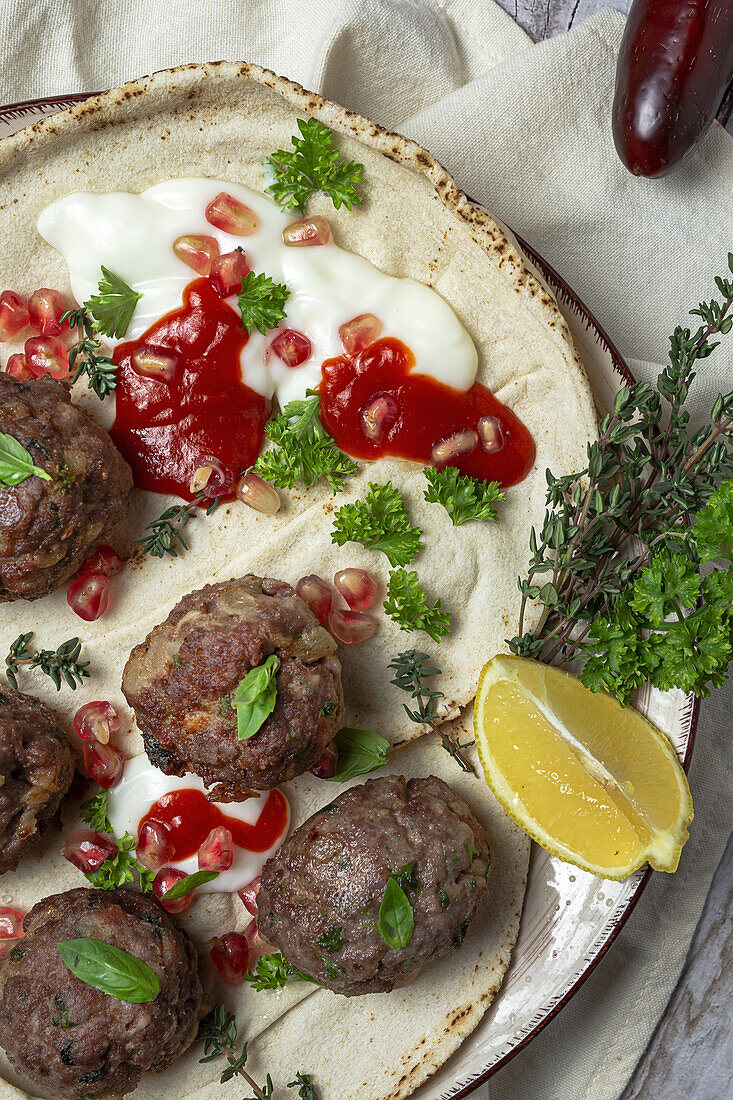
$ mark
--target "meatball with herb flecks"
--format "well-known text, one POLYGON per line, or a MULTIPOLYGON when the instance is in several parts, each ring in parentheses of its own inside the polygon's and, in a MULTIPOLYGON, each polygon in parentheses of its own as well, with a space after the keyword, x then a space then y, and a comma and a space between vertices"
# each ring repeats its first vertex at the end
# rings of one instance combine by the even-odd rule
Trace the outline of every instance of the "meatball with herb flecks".
POLYGON ((481 902, 486 897, 490 858, 486 833, 464 800, 437 776, 406 780, 400 776, 387 776, 353 787, 305 821, 264 867, 258 897, 258 927, 263 938, 281 950, 287 962, 335 992, 349 996, 388 991, 410 979, 424 965, 460 947, 481 902))
POLYGON ((47 377, 22 382, 0 371, 0 432, 22 446, 34 466, 48 475, 47 479, 34 473, 15 484, 0 484, 0 601, 40 598, 55 590, 75 573, 94 547, 105 540, 125 514, 132 483, 131 470, 112 442, 107 432, 86 413, 71 402, 67 385, 47 377))
POLYGON ((107 892, 82 887, 46 898, 33 907, 24 922, 25 933, 0 966, 0 1042, 13 1066, 40 1087, 45 1095, 71 1100, 121 1096, 136 1089, 144 1070, 165 1070, 195 1039, 202 996, 195 948, 154 897, 125 890, 107 892), (60 956, 59 942, 86 938, 113 945, 145 963, 158 978, 160 989, 153 999, 135 1004, 98 989, 75 976, 60 956))
POLYGON ((35 697, 13 690, 2 690, 0 694, 0 873, 15 870, 24 854, 38 840, 42 826, 56 814, 62 799, 68 790, 74 775, 74 755, 65 734, 53 712, 35 697))
POLYGON ((184 597, 169 614, 130 655, 123 674, 123 692, 132 707, 151 762, 167 774, 197 773, 210 790, 208 797, 217 802, 242 800, 253 790, 269 790, 313 767, 338 730, 344 712, 340 662, 335 655, 336 643, 289 583, 251 576, 207 586, 184 597), (273 681, 276 690, 274 706, 255 731, 240 737, 235 693, 247 673, 264 665, 272 657, 277 658, 273 681))

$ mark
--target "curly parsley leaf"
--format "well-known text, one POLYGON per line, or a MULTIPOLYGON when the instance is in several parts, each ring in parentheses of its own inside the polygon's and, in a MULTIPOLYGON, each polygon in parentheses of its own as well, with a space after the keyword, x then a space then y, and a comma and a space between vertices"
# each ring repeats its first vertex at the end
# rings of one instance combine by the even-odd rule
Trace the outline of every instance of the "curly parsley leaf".
POLYGON ((94 318, 96 331, 113 338, 122 338, 127 332, 138 301, 142 298, 142 294, 136 292, 119 276, 102 266, 102 278, 99 283, 98 293, 84 303, 84 309, 94 318))
POLYGON ((140 889, 142 893, 151 892, 155 872, 148 870, 138 863, 135 854, 135 839, 128 831, 123 837, 117 840, 118 849, 116 853, 103 862, 97 870, 86 875, 89 882, 95 887, 106 890, 116 889, 134 880, 136 872, 139 878, 140 889))
POLYGON ((658 626, 664 623, 665 618, 671 614, 679 614, 682 608, 692 608, 696 602, 700 591, 701 579, 695 564, 683 554, 664 549, 657 553, 652 561, 640 573, 635 581, 629 602, 631 609, 646 620, 650 626, 658 626))
POLYGON ((498 516, 495 504, 505 501, 505 495, 497 481, 488 482, 461 474, 455 466, 447 466, 441 469, 434 467, 425 467, 424 474, 429 486, 424 493, 424 499, 429 503, 437 503, 443 506, 455 527, 471 520, 483 520, 496 521, 498 516))
POLYGON ((107 789, 101 789, 91 798, 82 803, 80 807, 80 816, 94 831, 112 833, 113 829, 107 815, 107 789))
POLYGON ((237 713, 237 731, 238 741, 247 740, 257 733, 274 709, 277 697, 277 687, 275 676, 281 665, 280 658, 273 653, 260 665, 250 670, 240 681, 231 699, 231 706, 237 713))
POLYGON ((35 465, 30 454, 22 444, 12 436, 6 433, 0 432, 0 484, 7 486, 17 486, 34 475, 45 481, 51 481, 52 477, 43 469, 35 465))
POLYGON ((335 739, 338 750, 338 760, 335 775, 328 781, 337 782, 344 782, 359 775, 368 773, 386 764, 389 741, 372 731, 343 727, 337 734, 335 739))
POLYGON ((244 328, 250 334, 255 327, 264 335, 268 330, 275 328, 285 316, 284 306, 290 294, 289 289, 283 284, 275 283, 273 279, 262 273, 257 274, 251 271, 242 279, 242 285, 237 297, 244 328))
POLYGON ((335 514, 331 540, 340 547, 349 541, 359 542, 367 548, 380 550, 384 553, 392 567, 408 565, 422 549, 421 529, 412 525, 400 493, 388 482, 383 485, 371 483, 365 501, 357 501, 342 506, 335 514))
POLYGON ((422 630, 437 642, 450 631, 450 614, 441 610, 441 604, 439 599, 429 606, 424 590, 420 586, 416 572, 397 569, 390 572, 387 591, 387 597, 384 602, 385 613, 397 623, 401 629, 407 631, 422 630))
POLYGON ((325 430, 320 419, 318 394, 308 389, 306 399, 289 402, 281 413, 270 419, 265 426, 265 433, 276 446, 260 454, 253 468, 255 473, 275 486, 291 490, 298 480, 309 488, 324 477, 334 493, 342 490, 345 479, 358 471, 358 465, 338 449, 332 438, 325 430))
POLYGON ((414 927, 414 915, 412 906, 405 892, 396 879, 391 875, 388 879, 380 907, 377 925, 377 930, 389 947, 395 950, 400 950, 410 944, 414 927))
POLYGON ((728 478, 722 481, 719 487, 708 499, 706 504, 699 512, 692 530, 692 534, 703 562, 719 558, 733 559, 733 479, 728 478))
POLYGON ((261 956, 257 960, 255 971, 245 975, 245 981, 249 982, 255 990, 278 989, 283 988, 289 980, 307 981, 318 984, 312 977, 287 963, 281 952, 272 952, 261 956))
POLYGON ((274 170, 274 181, 265 189, 284 210, 296 209, 304 214, 311 194, 319 190, 329 195, 336 210, 343 204, 349 210, 355 205, 364 203, 357 190, 362 181, 363 165, 342 159, 334 145, 332 132, 321 122, 313 118, 296 121, 301 136, 291 137, 292 149, 279 149, 264 162, 274 170))

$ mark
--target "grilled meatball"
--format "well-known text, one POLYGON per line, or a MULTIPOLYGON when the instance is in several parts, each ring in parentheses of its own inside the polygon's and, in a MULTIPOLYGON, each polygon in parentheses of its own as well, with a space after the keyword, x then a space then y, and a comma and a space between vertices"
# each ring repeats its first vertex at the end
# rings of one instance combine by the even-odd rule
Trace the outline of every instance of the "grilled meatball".
POLYGON ((339 728, 343 713, 340 661, 335 657, 336 643, 289 584, 250 576, 208 586, 185 596, 171 612, 130 655, 123 674, 123 691, 136 716, 150 761, 167 774, 197 773, 211 789, 208 798, 221 802, 242 800, 254 790, 267 790, 308 770, 318 759, 339 728), (237 715, 230 702, 242 678, 274 653, 282 662, 276 674, 277 697, 274 710, 254 736, 240 741, 237 735, 237 715))
POLYGON ((14 437, 30 454, 34 464, 52 476, 50 482, 33 475, 15 486, 0 486, 0 601, 41 598, 54 590, 70 577, 124 516, 132 481, 131 471, 106 432, 91 417, 71 403, 66 385, 47 377, 22 383, 0 372, 0 431, 14 437))
POLYGON ((462 944, 469 925, 486 893, 490 860, 486 834, 464 801, 435 775, 411 780, 389 775, 352 788, 327 807, 311 816, 264 866, 258 895, 259 927, 264 938, 280 949, 288 962, 339 994, 352 995, 388 991, 409 979, 423 964, 440 958, 462 944), (378 930, 382 900, 390 877, 400 885, 412 907, 415 928, 405 947, 391 948, 378 930))
POLYGON ((106 892, 80 887, 45 899, 33 907, 24 922, 26 933, 0 966, 0 1042, 15 1068, 33 1080, 47 1094, 61 1098, 120 1096, 136 1088, 144 1070, 165 1070, 191 1043, 196 1033, 202 995, 195 948, 154 897, 125 890, 106 892), (160 979, 161 990, 153 1002, 132 1004, 100 991, 76 978, 63 962, 57 945, 60 941, 90 937, 119 947, 145 962, 160 979))
POLYGON ((36 698, 16 691, 0 691, 0 873, 16 869, 23 855, 39 837, 39 828, 55 814, 72 781, 74 770, 74 755, 55 714, 36 698))

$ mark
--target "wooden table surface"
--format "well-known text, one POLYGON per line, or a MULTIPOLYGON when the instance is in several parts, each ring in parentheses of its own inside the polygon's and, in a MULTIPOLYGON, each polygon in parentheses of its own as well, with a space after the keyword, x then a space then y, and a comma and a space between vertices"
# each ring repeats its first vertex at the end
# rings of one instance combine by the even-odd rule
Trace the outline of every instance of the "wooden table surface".
MULTIPOLYGON (((732 839, 716 874, 681 977, 662 1019, 621 1100, 721 1100, 733 1096, 733 1032, 730 1007, 733 997, 733 846, 732 839)), ((497 0, 535 42, 565 32, 598 10, 611 7, 627 14, 633 0, 497 0)), ((718 116, 733 135, 733 84, 718 116)))

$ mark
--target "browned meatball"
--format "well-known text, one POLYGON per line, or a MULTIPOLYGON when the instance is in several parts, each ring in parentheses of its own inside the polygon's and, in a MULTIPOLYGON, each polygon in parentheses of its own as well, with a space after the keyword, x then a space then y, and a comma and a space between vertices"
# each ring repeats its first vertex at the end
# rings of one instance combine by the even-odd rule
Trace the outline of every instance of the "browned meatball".
POLYGON ((48 897, 33 907, 23 923, 27 933, 0 966, 0 1042, 14 1067, 38 1085, 49 1096, 72 1099, 121 1096, 136 1089, 144 1070, 165 1070, 195 1038, 202 995, 195 948, 154 897, 125 890, 107 892, 80 888, 48 897), (57 946, 60 941, 85 937, 113 944, 145 962, 159 977, 161 988, 155 1000, 137 1005, 100 991, 76 978, 63 962, 57 946))
POLYGON ((258 895, 259 925, 263 937, 281 950, 288 963, 339 994, 353 995, 388 991, 409 979, 422 966, 460 947, 481 901, 486 897, 490 859, 486 834, 465 802, 436 776, 406 780, 399 775, 369 781, 351 789, 303 823, 264 868, 258 895), (380 909, 390 877, 396 879, 412 906, 414 927, 407 946, 392 948, 378 930, 380 909))
POLYGON ((306 771, 316 762, 339 728, 343 713, 340 661, 335 657, 336 643, 288 583, 250 576, 205 587, 187 595, 130 655, 123 674, 123 691, 136 716, 150 761, 169 775, 182 775, 187 771, 197 773, 211 790, 208 797, 216 801, 239 801, 255 790, 267 790, 306 771), (275 653, 282 661, 276 676, 277 696, 274 710, 254 736, 240 741, 237 735, 237 715, 230 702, 243 676, 275 653))
POLYGON ((63 730, 53 712, 34 697, 15 691, 0 691, 0 873, 16 869, 23 855, 39 837, 39 828, 55 814, 72 781, 74 770, 74 756, 63 730))
POLYGON ((125 514, 132 478, 130 468, 116 449, 109 436, 89 415, 71 403, 68 388, 60 382, 47 377, 23 383, 0 371, 0 432, 11 435, 30 453, 34 464, 51 475, 51 482, 33 475, 16 486, 0 486, 0 601, 43 598, 72 576, 93 548, 108 535, 125 514))

